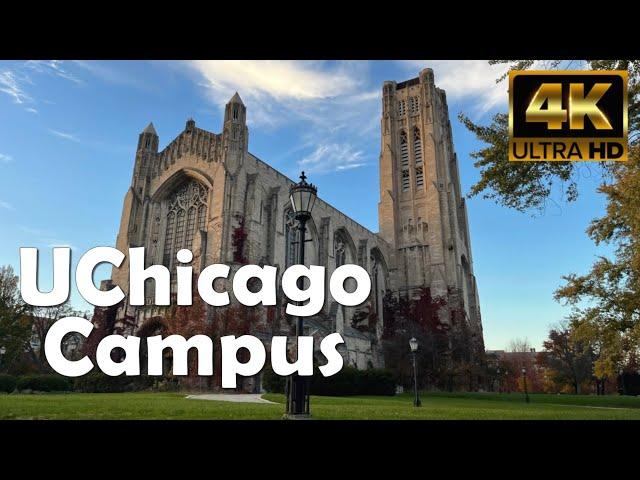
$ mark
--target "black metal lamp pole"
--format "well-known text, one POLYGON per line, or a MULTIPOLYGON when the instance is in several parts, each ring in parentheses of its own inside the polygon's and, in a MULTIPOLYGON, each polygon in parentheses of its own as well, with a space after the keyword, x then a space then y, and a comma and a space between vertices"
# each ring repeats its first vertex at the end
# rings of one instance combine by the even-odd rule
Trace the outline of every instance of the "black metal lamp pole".
POLYGON ((416 352, 418 348, 418 340, 414 337, 409 340, 410 347, 412 354, 413 365, 414 383, 414 407, 421 407, 421 401, 419 395, 417 377, 416 356, 416 352))
POLYGON ((528 402, 529 404, 530 400, 528 393, 527 385, 526 368, 525 369, 523 366, 522 371, 524 386, 525 400, 527 404, 528 402))
MULTIPOLYGON (((306 222, 311 218, 311 213, 317 194, 317 188, 312 184, 307 183, 305 175, 303 171, 300 177, 300 182, 290 187, 290 198, 295 217, 299 223, 299 249, 298 264, 305 265, 306 222)), ((307 378, 294 373, 291 377, 287 395, 287 416, 290 418, 303 418, 310 416, 309 399, 309 383, 307 378)), ((296 337, 304 336, 304 318, 298 315, 296 323, 296 337)), ((304 289, 304 280, 302 277, 298 279, 298 288, 304 289)))
POLYGON ((500 368, 497 368, 497 373, 498 389, 498 393, 501 393, 501 372, 500 368))

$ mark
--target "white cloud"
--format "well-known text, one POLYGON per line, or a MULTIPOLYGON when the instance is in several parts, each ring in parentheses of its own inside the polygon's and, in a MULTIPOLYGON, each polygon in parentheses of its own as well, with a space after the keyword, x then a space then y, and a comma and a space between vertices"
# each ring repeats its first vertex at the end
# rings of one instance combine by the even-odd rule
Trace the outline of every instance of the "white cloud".
POLYGON ((497 107, 506 108, 508 103, 508 82, 504 81, 496 83, 496 79, 502 76, 508 69, 505 64, 491 65, 485 60, 438 60, 432 61, 416 60, 414 61, 403 61, 409 69, 415 73, 420 69, 428 67, 433 69, 436 86, 445 90, 448 101, 471 101, 476 114, 483 114, 497 107))
POLYGON ((310 172, 319 173, 357 168, 366 165, 362 155, 367 146, 376 141, 379 126, 380 110, 380 88, 370 86, 369 62, 359 61, 327 62, 323 61, 193 61, 189 62, 171 62, 171 66, 194 77, 196 85, 201 88, 212 104, 221 109, 237 90, 248 109, 247 120, 250 127, 257 126, 264 130, 277 130, 283 127, 292 127, 299 142, 280 154, 281 167, 289 174, 303 167, 310 172))
POLYGON ((64 62, 59 60, 33 60, 25 62, 25 67, 26 67, 38 73, 53 75, 80 85, 85 83, 84 81, 63 67, 64 62))
POLYGON ((0 72, 0 91, 3 92, 13 98, 15 104, 22 104, 33 101, 32 99, 25 91, 22 84, 23 80, 18 77, 15 72, 7 70, 0 72))
POLYGON ((5 201, 0 201, 0 208, 8 210, 14 210, 14 207, 9 203, 5 201))
POLYGON ((68 133, 52 129, 49 129, 49 132, 56 136, 57 136, 66 140, 67 140, 79 143, 81 141, 73 134, 68 133))
POLYGON ((0 153, 0 163, 9 163, 13 161, 13 158, 9 155, 0 153))
POLYGON ((346 91, 350 91, 357 87, 358 81, 340 67, 327 70, 324 62, 280 61, 244 61, 226 60, 224 61, 196 61, 188 62, 189 66, 203 77, 203 85, 209 89, 213 97, 219 101, 226 102, 236 90, 241 92, 241 96, 261 98, 268 96, 281 100, 289 99, 302 100, 322 99, 339 95, 346 91))
POLYGON ((318 145, 313 152, 302 159, 298 163, 299 168, 309 173, 325 173, 335 171, 349 170, 367 165, 364 159, 364 152, 349 144, 338 144, 332 143, 318 145))

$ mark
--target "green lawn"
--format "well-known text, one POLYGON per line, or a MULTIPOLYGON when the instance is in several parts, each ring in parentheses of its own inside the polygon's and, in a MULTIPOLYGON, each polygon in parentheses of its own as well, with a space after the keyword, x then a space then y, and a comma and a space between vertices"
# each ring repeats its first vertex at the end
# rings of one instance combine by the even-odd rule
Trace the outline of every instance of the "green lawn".
MULTIPOLYGON (((406 394, 393 397, 311 397, 312 418, 319 419, 640 419, 640 398, 632 397, 608 396, 531 395, 531 403, 526 404, 521 394, 491 394, 471 393, 461 394, 431 393, 422 395, 422 408, 413 408, 411 395, 406 394)), ((275 394, 267 394, 264 398, 277 402, 277 405, 261 404, 240 404, 225 402, 186 399, 183 394, 169 393, 87 394, 72 393, 66 394, 20 395, 0 395, 0 419, 280 419, 284 409, 284 396, 275 394)))

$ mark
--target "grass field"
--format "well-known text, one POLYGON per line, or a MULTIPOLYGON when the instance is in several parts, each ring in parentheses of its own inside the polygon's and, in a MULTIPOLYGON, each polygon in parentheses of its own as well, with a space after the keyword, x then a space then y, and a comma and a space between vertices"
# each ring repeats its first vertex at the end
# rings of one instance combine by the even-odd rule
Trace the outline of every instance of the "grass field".
MULTIPOLYGON (((493 394, 467 393, 459 394, 422 394, 422 408, 412 407, 412 397, 406 394, 393 397, 311 397, 312 413, 314 419, 568 419, 640 419, 640 398, 633 397, 605 396, 531 395, 531 403, 526 404, 521 394, 493 394)), ((73 394, 0 395, 0 419, 275 419, 280 419, 284 410, 284 396, 275 394, 268 394, 263 397, 279 404, 273 405, 223 402, 187 399, 183 394, 174 393, 73 394)))

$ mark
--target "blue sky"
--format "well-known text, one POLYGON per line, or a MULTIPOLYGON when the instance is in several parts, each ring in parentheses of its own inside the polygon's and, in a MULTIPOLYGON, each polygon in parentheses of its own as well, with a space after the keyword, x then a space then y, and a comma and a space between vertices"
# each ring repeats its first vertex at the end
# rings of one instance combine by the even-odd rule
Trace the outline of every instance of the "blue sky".
MULTIPOLYGON (((494 82, 504 69, 481 61, 422 61, 296 62, 292 61, 76 62, 0 62, 0 264, 11 264, 18 272, 20 246, 40 247, 42 288, 50 286, 51 246, 72 245, 75 260, 91 247, 115 244, 124 195, 129 185, 138 133, 153 120, 162 148, 184 128, 185 121, 192 116, 200 128, 220 132, 224 105, 237 89, 247 106, 251 152, 291 177, 304 168, 318 188, 321 197, 372 230, 377 231, 380 93, 383 80, 402 81, 416 76, 422 67, 433 67, 437 86, 446 89, 464 193, 479 178, 469 154, 481 146, 456 118, 463 111, 478 121, 487 121, 494 112, 507 110, 506 84, 494 82)), ((579 169, 581 197, 575 204, 565 204, 560 189, 553 194, 544 212, 536 217, 508 210, 490 201, 477 198, 467 200, 475 270, 479 288, 486 345, 489 349, 505 348, 513 337, 526 338, 539 349, 550 325, 557 323, 570 311, 551 298, 562 274, 585 272, 598 254, 606 253, 608 249, 596 248, 584 232, 590 220, 604 212, 604 198, 594 192, 599 182, 598 169, 583 163, 579 169)), ((75 291, 71 302, 80 309, 90 308, 75 291)), ((101 266, 96 273, 96 280, 109 277, 109 270, 101 266)))

